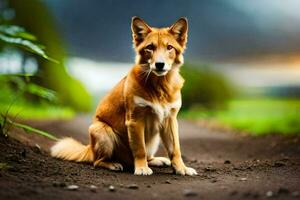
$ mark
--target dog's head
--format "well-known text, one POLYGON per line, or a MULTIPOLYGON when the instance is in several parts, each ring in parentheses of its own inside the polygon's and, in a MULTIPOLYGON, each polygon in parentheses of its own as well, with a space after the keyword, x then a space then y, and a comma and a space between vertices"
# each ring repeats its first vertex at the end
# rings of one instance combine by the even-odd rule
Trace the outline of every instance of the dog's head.
POLYGON ((132 30, 133 40, 134 46, 136 53, 136 63, 146 68, 153 73, 158 76, 162 76, 166 75, 169 71, 177 68, 183 64, 183 53, 186 47, 188 27, 188 23, 186 18, 181 18, 171 26, 167 28, 155 28, 148 25, 141 19, 137 17, 133 17, 131 26, 132 30))

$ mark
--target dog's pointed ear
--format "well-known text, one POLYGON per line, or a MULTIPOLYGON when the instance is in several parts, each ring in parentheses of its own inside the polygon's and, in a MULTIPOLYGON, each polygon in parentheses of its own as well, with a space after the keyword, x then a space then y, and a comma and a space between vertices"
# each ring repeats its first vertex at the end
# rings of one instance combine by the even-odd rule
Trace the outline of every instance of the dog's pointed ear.
POLYGON ((188 26, 188 22, 187 18, 183 17, 178 20, 169 28, 169 32, 173 35, 179 44, 180 44, 184 49, 187 41, 188 26))
POLYGON ((135 46, 138 46, 151 31, 151 30, 150 26, 147 25, 145 21, 144 21, 140 18, 135 16, 135 17, 132 18, 131 28, 132 30, 133 42, 135 46))

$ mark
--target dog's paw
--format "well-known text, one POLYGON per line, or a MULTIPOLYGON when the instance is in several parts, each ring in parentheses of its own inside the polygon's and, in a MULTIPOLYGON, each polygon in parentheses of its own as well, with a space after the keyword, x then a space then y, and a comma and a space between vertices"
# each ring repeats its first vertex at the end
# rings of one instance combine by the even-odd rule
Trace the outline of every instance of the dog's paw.
POLYGON ((179 168, 175 169, 175 173, 179 175, 186 175, 193 176, 198 174, 196 170, 192 168, 188 167, 181 167, 183 168, 179 168))
POLYGON ((187 167, 185 169, 185 175, 194 176, 194 175, 198 175, 197 171, 193 168, 187 167))
POLYGON ((152 169, 147 166, 143 166, 145 167, 136 167, 135 170, 134 175, 149 175, 153 174, 153 173, 152 169))
POLYGON ((112 163, 109 165, 109 169, 115 171, 123 171, 123 166, 119 163, 112 163))
POLYGON ((168 158, 162 157, 153 157, 149 162, 148 160, 148 165, 151 166, 160 167, 167 166, 171 166, 171 162, 168 158))

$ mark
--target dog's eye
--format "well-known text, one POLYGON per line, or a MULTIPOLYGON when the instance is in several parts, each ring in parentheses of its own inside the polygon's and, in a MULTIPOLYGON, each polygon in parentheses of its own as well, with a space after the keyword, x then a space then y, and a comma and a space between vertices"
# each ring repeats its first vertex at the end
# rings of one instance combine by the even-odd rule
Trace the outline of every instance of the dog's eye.
POLYGON ((153 44, 148 44, 150 45, 147 45, 145 49, 148 50, 149 50, 153 51, 155 48, 153 44))
POLYGON ((167 50, 172 50, 174 47, 172 45, 168 45, 167 48, 167 50))

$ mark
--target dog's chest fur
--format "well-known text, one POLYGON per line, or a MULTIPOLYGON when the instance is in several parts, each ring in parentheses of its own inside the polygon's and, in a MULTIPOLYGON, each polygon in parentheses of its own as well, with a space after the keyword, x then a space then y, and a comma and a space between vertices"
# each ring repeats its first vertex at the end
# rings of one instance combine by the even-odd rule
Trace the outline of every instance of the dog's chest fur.
POLYGON ((173 102, 166 103, 164 104, 157 102, 153 102, 146 100, 143 98, 138 96, 134 96, 134 102, 136 106, 143 107, 149 107, 151 108, 153 113, 155 114, 157 118, 159 123, 162 123, 164 119, 170 116, 171 114, 172 109, 179 109, 181 106, 181 99, 179 98, 173 102))

